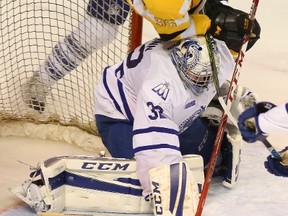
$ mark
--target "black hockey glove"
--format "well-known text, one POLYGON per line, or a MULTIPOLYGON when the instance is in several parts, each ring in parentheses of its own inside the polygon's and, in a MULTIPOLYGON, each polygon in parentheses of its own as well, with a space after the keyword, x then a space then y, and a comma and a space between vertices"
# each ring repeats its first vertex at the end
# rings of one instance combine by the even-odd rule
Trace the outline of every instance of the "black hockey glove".
POLYGON ((216 38, 225 42, 228 48, 236 52, 239 52, 242 45, 243 39, 245 35, 250 33, 251 29, 253 29, 250 37, 250 41, 248 42, 247 51, 251 48, 260 37, 261 28, 260 28, 259 24, 255 19, 253 23, 249 18, 249 15, 242 11, 234 9, 231 7, 222 4, 218 2, 211 1, 207 1, 205 5, 205 12, 211 20, 211 26, 209 32, 211 34, 216 38))

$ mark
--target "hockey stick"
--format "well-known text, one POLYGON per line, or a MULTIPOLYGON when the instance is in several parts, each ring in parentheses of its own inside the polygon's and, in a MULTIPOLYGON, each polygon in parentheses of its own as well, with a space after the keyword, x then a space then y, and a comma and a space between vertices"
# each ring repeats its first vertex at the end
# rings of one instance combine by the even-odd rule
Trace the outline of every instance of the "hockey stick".
MULTIPOLYGON (((267 139, 266 136, 262 135, 259 140, 260 141, 261 141, 275 159, 278 160, 282 161, 282 157, 281 156, 278 152, 267 139)), ((231 113, 228 109, 227 106, 224 101, 222 97, 218 99, 224 111, 227 115, 229 119, 233 124, 235 126, 238 128, 238 126, 237 122, 231 113)), ((253 128, 253 126, 250 127, 253 128)))
POLYGON ((272 145, 266 138, 266 136, 262 135, 259 140, 260 141, 262 142, 271 154, 274 159, 281 161, 283 160, 281 156, 278 151, 276 151, 274 147, 272 145))
MULTIPOLYGON (((220 149, 223 137, 227 122, 229 116, 225 113, 223 113, 217 133, 213 149, 207 170, 206 169, 205 179, 202 192, 199 201, 196 213, 195 215, 197 216, 201 216, 207 196, 209 187, 210 187, 211 182, 215 167, 217 159, 220 149)), ((227 96, 226 103, 228 110, 230 109, 232 101, 233 101, 233 92, 236 88, 237 85, 240 72, 240 68, 242 67, 242 63, 245 55, 244 53, 246 50, 248 42, 250 38, 250 35, 248 35, 243 38, 243 42, 238 55, 235 66, 231 81, 231 82, 227 96)), ((260 0, 253 0, 249 16, 250 20, 254 20, 259 1, 260 0)), ((252 28, 251 30, 250 34, 252 32, 252 28)))

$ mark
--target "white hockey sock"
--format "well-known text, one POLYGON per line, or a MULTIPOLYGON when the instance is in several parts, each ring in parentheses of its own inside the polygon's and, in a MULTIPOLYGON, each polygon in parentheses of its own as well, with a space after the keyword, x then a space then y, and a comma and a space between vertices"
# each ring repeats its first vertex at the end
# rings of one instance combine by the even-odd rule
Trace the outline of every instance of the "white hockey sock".
POLYGON ((56 82, 78 66, 85 58, 95 51, 102 48, 110 43, 115 39, 117 32, 117 25, 109 24, 103 21, 90 16, 86 16, 86 17, 73 32, 64 38, 61 39, 54 47, 44 63, 40 67, 38 76, 40 77, 42 83, 48 86, 51 86, 56 83, 56 82))

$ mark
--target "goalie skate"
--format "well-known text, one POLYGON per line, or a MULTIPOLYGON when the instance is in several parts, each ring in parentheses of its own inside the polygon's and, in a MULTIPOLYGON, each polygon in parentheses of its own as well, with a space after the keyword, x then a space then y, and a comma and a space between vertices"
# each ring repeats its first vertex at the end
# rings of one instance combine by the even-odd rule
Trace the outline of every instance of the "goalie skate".
POLYGON ((26 105, 35 110, 41 113, 42 112, 45 110, 46 102, 46 97, 49 92, 50 92, 50 88, 46 85, 41 82, 41 79, 38 74, 35 73, 22 87, 22 96, 24 101, 26 105))
POLYGON ((46 205, 41 194, 39 186, 38 186, 32 182, 32 180, 28 179, 30 180, 23 181, 25 182, 21 184, 23 185, 13 188, 9 188, 8 190, 19 198, 26 203, 37 212, 40 211, 47 211, 49 208, 50 207, 46 205))

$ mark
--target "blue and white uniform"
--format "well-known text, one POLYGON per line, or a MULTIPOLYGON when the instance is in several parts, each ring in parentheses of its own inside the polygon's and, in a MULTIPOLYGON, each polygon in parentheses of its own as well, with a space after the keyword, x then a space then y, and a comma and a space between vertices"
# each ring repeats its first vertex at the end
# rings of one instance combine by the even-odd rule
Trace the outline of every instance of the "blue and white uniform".
POLYGON ((261 130, 262 131, 267 134, 277 133, 282 132, 288 132, 288 103, 275 107, 268 111, 264 113, 259 114, 258 121, 259 126, 261 130))
MULTIPOLYGON (((149 178, 148 171, 152 168, 159 166, 178 162, 182 161, 182 156, 178 146, 180 145, 178 135, 184 131, 206 108, 216 93, 216 89, 211 82, 202 94, 196 95, 190 90, 185 87, 170 57, 171 49, 176 42, 162 42, 158 39, 154 39, 137 48, 127 56, 125 60, 104 70, 102 78, 95 89, 96 101, 95 116, 106 116, 113 119, 125 120, 133 124, 133 146, 136 162, 137 160, 137 173, 142 186, 144 190, 144 196, 150 193, 149 178)), ((221 86, 227 78, 230 78, 234 65, 234 60, 224 42, 216 40, 220 56, 220 65, 218 73, 219 83, 221 86)))

